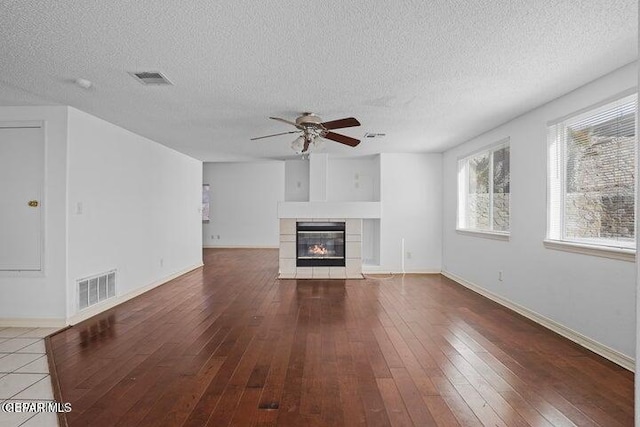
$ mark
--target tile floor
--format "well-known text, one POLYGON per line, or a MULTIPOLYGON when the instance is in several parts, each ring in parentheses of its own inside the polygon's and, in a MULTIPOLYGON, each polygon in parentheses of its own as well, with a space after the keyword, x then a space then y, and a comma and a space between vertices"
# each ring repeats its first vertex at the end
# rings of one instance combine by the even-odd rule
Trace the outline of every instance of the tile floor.
MULTIPOLYGON (((8 328, 0 327, 0 403, 8 401, 54 401, 54 399, 43 337, 54 333, 59 328, 8 328)), ((43 427, 58 426, 57 415, 53 413, 36 413, 32 412, 20 413, 5 412, 0 409, 0 426, 4 427, 31 426, 43 427)))

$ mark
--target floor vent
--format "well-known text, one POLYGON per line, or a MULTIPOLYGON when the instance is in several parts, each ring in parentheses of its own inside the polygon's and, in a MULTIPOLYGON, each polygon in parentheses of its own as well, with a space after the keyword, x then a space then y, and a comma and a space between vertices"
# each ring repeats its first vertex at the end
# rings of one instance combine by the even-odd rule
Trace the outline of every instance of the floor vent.
POLYGON ((116 281, 116 269, 108 272, 78 280, 78 293, 79 309, 81 310, 96 304, 113 297, 116 295, 115 289, 116 281))

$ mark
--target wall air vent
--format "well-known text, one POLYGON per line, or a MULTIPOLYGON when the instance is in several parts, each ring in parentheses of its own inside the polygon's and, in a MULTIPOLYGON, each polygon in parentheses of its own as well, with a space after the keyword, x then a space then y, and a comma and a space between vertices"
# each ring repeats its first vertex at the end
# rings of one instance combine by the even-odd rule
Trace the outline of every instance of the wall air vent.
POLYGON ((386 136, 386 134, 382 133, 365 133, 364 137, 367 138, 380 138, 386 136))
POLYGON ((116 269, 108 272, 81 279, 77 280, 78 288, 78 306, 79 310, 84 309, 110 298, 115 297, 116 275, 116 269))
POLYGON ((130 72, 129 74, 133 76, 137 80, 141 83, 145 85, 173 85, 162 73, 158 72, 130 72))

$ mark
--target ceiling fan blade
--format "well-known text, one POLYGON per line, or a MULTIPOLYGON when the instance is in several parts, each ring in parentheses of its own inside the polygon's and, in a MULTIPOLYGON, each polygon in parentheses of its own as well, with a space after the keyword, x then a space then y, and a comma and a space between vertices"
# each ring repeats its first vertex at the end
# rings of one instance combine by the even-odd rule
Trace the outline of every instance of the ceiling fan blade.
POLYGON ((352 117, 347 118, 326 122, 320 124, 327 130, 343 128, 359 126, 361 125, 359 121, 352 117))
POLYGON ((320 135, 324 138, 332 140, 349 146, 353 147, 357 146, 360 142, 360 140, 344 135, 331 132, 324 132, 320 135))
POLYGON ((249 140, 257 140, 271 137, 283 135, 288 134, 298 133, 301 131, 288 131, 290 132, 285 132, 269 135, 258 137, 252 138, 249 140))
POLYGON ((268 117, 271 119, 279 121, 295 126, 297 128, 301 128, 296 123, 285 119, 274 117, 268 117))

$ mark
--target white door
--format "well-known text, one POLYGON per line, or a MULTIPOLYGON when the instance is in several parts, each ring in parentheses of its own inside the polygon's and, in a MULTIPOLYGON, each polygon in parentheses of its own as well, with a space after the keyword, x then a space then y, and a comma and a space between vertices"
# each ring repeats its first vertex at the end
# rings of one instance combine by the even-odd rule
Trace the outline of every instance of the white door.
POLYGON ((44 179, 44 134, 41 126, 14 126, 0 123, 0 270, 23 271, 38 271, 42 269, 42 202, 44 179))

